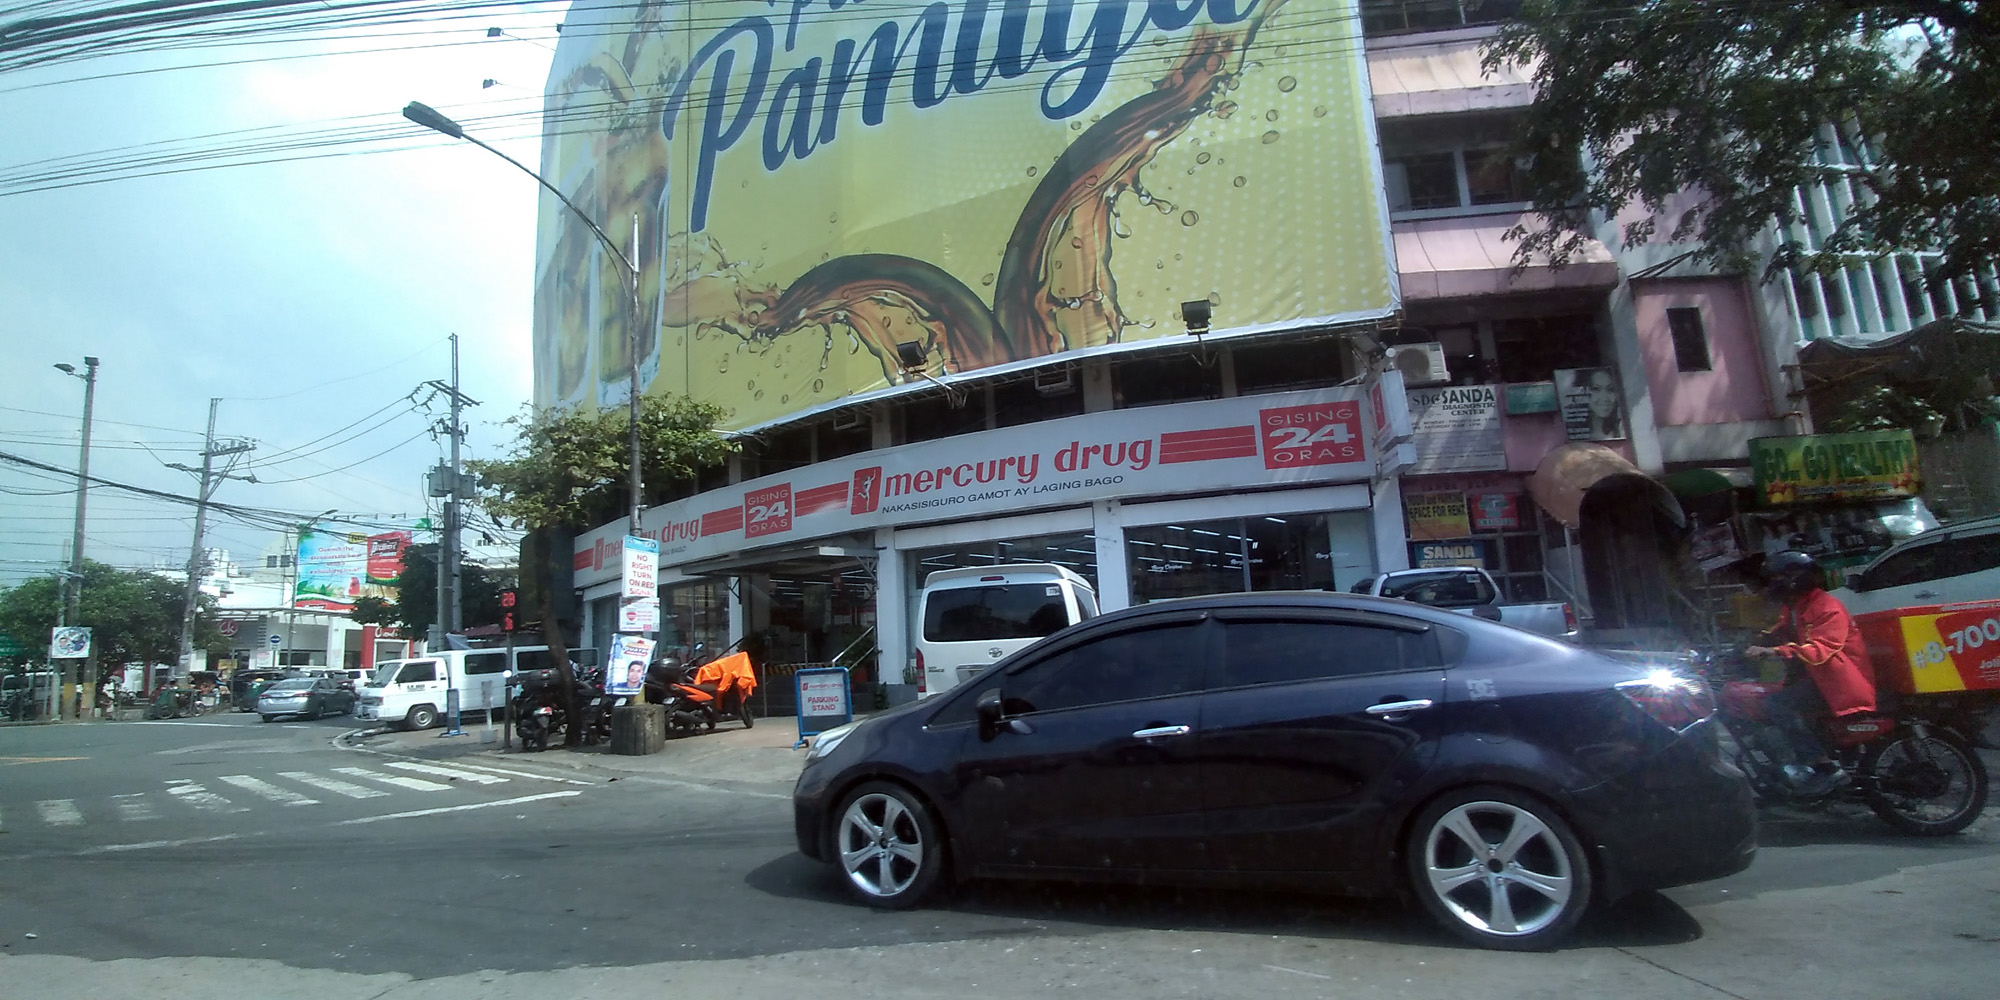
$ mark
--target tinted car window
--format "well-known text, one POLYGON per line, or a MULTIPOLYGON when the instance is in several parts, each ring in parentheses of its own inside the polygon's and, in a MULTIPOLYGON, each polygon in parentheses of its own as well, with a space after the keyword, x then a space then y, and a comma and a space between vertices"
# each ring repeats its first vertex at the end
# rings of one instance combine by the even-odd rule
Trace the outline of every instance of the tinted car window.
POLYGON ((1209 684, 1210 689, 1263 684, 1286 683, 1343 676, 1389 672, 1429 665, 1430 658, 1422 648, 1428 642, 1421 633, 1346 622, 1285 620, 1228 621, 1224 626, 1221 665, 1209 684))
POLYGON ((1000 639, 1037 638, 1052 634, 1068 624, 1067 610, 1060 585, 1038 583, 956 588, 931 592, 926 601, 924 615, 924 638, 932 642, 985 641, 1000 639))
POLYGON ((1483 574, 1461 570, 1399 576, 1386 582, 1380 596, 1403 599, 1430 606, 1443 607, 1457 607, 1487 604, 1494 600, 1495 592, 1483 574))
POLYGON ((1947 575, 1962 575, 2000 568, 2000 532, 1989 533, 1952 539, 1945 544, 1953 550, 1949 562, 1947 575))
POLYGON ((1203 652, 1195 623, 1136 630, 1109 635, 1049 655, 1002 680, 1002 690, 1009 714, 1054 711, 1106 703, 1137 700, 1199 691, 1202 682, 1203 652))
POLYGON ((437 679, 436 665, 434 661, 411 662, 404 666, 396 679, 398 683, 405 683, 425 681, 433 681, 437 679))
POLYGON ((465 673, 470 675, 503 673, 507 668, 506 654, 502 652, 468 654, 465 658, 465 673))
POLYGON ((1946 575, 1942 564, 1948 543, 1934 543, 1915 547, 1888 557, 1867 574, 1869 589, 1880 589, 1926 582, 1946 575))

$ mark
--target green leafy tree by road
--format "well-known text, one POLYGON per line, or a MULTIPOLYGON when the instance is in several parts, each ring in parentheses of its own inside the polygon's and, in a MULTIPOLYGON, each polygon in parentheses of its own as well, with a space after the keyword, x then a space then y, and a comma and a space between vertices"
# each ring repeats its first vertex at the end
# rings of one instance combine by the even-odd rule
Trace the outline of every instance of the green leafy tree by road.
MULTIPOLYGON (((99 663, 99 680, 126 663, 170 664, 178 661, 184 599, 184 584, 152 573, 123 570, 86 559, 78 619, 69 624, 91 627, 99 663)), ((19 638, 32 656, 37 645, 45 646, 59 616, 62 589, 54 578, 37 578, 0 592, 0 632, 19 638)), ((197 605, 195 642, 198 649, 227 653, 230 641, 214 627, 213 598, 203 595, 197 605)))
POLYGON ((1740 0, 1701 4, 1658 0, 1531 0, 1486 50, 1487 63, 1532 64, 1536 92, 1519 145, 1543 228, 1527 227, 1517 248, 1517 263, 1544 251, 1565 262, 1584 246, 1594 212, 1606 218, 1637 202, 1654 217, 1625 227, 1628 244, 1662 235, 1694 245, 1694 257, 1738 270, 1773 219, 1794 222, 1793 188, 1828 176, 1814 157, 1823 124, 1839 128, 1843 144, 1862 153, 1866 165, 1852 174, 1865 193, 1816 255, 1789 241, 1779 248, 1767 277, 1789 267, 1827 268, 1845 254, 1937 249, 1943 253, 1930 281, 1961 277, 2000 254, 2000 4, 1963 0, 1740 0), (1671 199, 1688 190, 1704 195, 1692 209, 1670 208, 1671 199))
MULTIPOLYGON (((438 620, 436 599, 438 548, 437 543, 419 543, 406 547, 398 599, 394 602, 372 597, 358 598, 350 617, 359 624, 392 628, 408 636, 421 636, 438 620)), ((512 569, 497 569, 466 562, 461 564, 461 621, 468 627, 496 624, 500 621, 500 591, 516 586, 517 575, 512 569)))
MULTIPOLYGON (((623 407, 592 412, 569 411, 527 412, 508 421, 517 434, 508 457, 467 463, 479 483, 478 506, 496 520, 533 531, 560 528, 584 529, 617 517, 629 506, 629 413, 623 407)), ((641 401, 640 430, 641 471, 651 499, 658 499, 670 484, 693 480, 701 469, 721 464, 737 447, 714 430, 726 411, 680 396, 644 396, 641 401)), ((549 564, 524 562, 521 572, 538 577, 523 589, 537 596, 527 615, 544 623, 543 633, 567 688, 570 681, 568 654, 554 605, 549 564)), ((574 745, 582 737, 575 704, 568 708, 567 740, 574 745)))

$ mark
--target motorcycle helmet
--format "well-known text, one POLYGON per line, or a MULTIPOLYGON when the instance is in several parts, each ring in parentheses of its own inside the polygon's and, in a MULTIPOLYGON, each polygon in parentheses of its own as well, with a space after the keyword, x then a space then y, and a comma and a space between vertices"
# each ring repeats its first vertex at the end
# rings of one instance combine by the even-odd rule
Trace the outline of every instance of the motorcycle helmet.
POLYGON ((1823 573, 1816 559, 1807 553, 1792 548, 1770 556, 1765 565, 1767 587, 1771 595, 1780 600, 1789 601, 1820 587, 1823 579, 1823 573))

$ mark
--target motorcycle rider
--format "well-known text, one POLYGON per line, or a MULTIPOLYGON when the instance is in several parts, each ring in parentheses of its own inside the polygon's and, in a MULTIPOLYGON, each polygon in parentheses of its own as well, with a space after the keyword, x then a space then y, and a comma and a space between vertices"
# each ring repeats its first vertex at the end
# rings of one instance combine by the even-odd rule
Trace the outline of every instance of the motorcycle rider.
POLYGON ((1753 645, 1745 651, 1750 656, 1775 656, 1787 660, 1793 669, 1785 687, 1770 700, 1771 719, 1784 738, 1778 750, 1791 758, 1780 761, 1785 779, 1798 793, 1822 794, 1845 777, 1827 755, 1815 729, 1818 721, 1829 714, 1837 717, 1875 711, 1876 703, 1872 669, 1859 628, 1841 603, 1821 587, 1822 573, 1818 562, 1806 552, 1789 549, 1771 556, 1766 564, 1767 594, 1781 605, 1778 624, 1758 638, 1770 645, 1753 645), (1801 683, 1799 666, 1811 681, 1801 683))

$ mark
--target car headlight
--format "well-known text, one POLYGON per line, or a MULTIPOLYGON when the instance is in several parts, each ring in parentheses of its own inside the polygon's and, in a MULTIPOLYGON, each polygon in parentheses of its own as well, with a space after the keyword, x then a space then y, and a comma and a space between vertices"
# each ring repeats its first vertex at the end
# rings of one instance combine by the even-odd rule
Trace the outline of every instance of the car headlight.
POLYGON ((821 734, 816 738, 808 753, 807 762, 816 760, 829 754, 861 725, 860 720, 836 727, 821 734))

